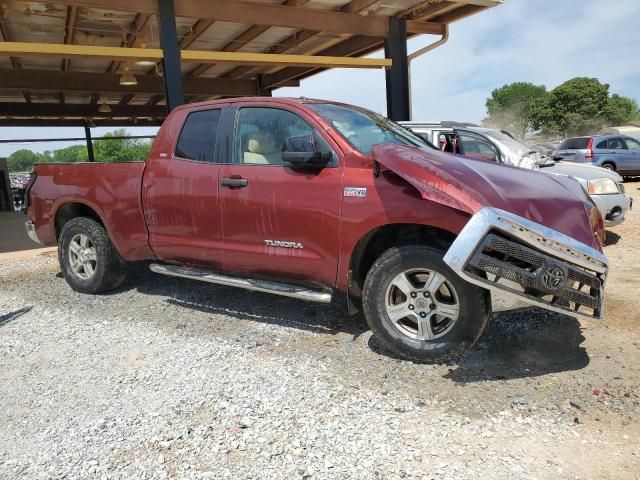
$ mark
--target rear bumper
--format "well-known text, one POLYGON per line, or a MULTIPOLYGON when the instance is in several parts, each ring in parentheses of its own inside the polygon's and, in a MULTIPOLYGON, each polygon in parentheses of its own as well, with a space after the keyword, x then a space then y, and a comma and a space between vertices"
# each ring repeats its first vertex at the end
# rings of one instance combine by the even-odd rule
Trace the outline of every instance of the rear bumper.
POLYGON ((444 257, 444 261, 459 275, 468 282, 478 285, 502 296, 511 297, 515 301, 557 312, 581 319, 602 320, 604 284, 608 270, 608 260, 603 254, 593 248, 557 231, 502 210, 486 207, 475 214, 458 236, 444 257))
POLYGON ((39 238, 36 232, 35 227, 35 226, 31 220, 29 220, 25 222, 25 226, 26 232, 30 239, 35 242, 42 245, 43 243, 39 238))

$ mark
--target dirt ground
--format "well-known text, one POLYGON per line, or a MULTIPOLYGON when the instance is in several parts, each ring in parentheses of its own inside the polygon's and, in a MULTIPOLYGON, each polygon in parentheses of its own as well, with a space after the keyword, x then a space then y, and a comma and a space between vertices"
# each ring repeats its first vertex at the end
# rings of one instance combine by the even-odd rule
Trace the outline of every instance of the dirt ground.
MULTIPOLYGON (((439 478, 640 479, 640 213, 636 207, 622 225, 611 230, 605 251, 612 265, 606 289, 605 319, 602 323, 584 322, 540 310, 503 315, 492 321, 478 343, 461 360, 444 365, 419 365, 399 359, 383 348, 363 324, 346 317, 343 302, 325 306, 161 276, 141 270, 118 291, 105 296, 86 296, 71 291, 60 275, 54 252, 40 252, 32 258, 0 256, 0 441, 0 478, 439 478)), ((640 182, 626 182, 627 193, 640 200, 640 182)))

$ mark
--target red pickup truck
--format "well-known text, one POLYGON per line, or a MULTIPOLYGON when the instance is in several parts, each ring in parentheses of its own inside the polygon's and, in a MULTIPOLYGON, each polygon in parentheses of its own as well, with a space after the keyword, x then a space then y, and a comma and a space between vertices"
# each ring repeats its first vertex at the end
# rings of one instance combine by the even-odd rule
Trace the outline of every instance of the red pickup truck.
POLYGON ((347 105, 308 99, 245 98, 186 105, 173 110, 161 128, 146 162, 55 164, 36 164, 28 190, 29 236, 46 245, 58 245, 62 273, 73 290, 95 294, 118 287, 124 279, 127 262, 148 261, 153 272, 327 303, 336 291, 347 295, 351 313, 362 310, 374 334, 390 349, 415 361, 438 361, 455 356, 477 340, 493 310, 536 306, 581 318, 600 319, 608 261, 602 253, 603 219, 578 182, 559 182, 553 175, 456 157, 436 150, 406 129, 370 111, 347 105))

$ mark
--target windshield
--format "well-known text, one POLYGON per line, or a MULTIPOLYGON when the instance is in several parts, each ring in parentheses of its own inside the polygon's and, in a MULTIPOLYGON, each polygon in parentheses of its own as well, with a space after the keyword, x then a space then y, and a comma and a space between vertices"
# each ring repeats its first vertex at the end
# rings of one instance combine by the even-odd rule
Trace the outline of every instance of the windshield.
POLYGON ((309 104, 308 106, 336 129, 352 146, 365 155, 371 155, 373 145, 387 143, 424 147, 429 146, 424 140, 401 126, 373 112, 364 109, 344 107, 332 104, 309 104))

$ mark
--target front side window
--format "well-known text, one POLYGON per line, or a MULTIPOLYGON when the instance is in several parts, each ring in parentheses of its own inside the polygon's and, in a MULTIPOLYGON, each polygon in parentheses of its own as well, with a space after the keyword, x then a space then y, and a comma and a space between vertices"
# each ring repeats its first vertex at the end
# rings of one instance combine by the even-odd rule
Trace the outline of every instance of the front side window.
POLYGON ((463 153, 465 157, 484 160, 495 161, 499 161, 499 156, 496 148, 481 137, 464 133, 459 134, 459 148, 463 153))
POLYGON ((239 110, 237 126, 236 143, 236 150, 238 158, 238 163, 262 165, 285 165, 282 156, 283 146, 288 139, 300 149, 307 149, 312 147, 304 139, 314 138, 315 132, 314 128, 298 115, 283 109, 263 107, 246 107, 239 110))
POLYGON ((184 159, 201 161, 206 162, 214 162, 216 141, 221 114, 221 109, 195 111, 188 115, 177 143, 175 153, 176 156, 184 159))
POLYGON ((638 152, 640 152, 640 142, 630 138, 626 138, 625 141, 626 141, 626 145, 629 151, 638 152))
POLYGON ((338 131, 355 149, 366 155, 371 155, 373 146, 377 144, 388 143, 423 147, 427 146, 426 141, 399 125, 373 112, 357 108, 348 108, 340 105, 318 103, 307 105, 338 131))

